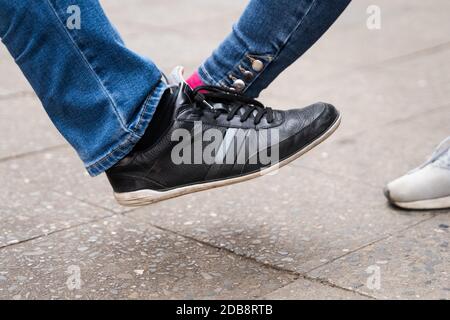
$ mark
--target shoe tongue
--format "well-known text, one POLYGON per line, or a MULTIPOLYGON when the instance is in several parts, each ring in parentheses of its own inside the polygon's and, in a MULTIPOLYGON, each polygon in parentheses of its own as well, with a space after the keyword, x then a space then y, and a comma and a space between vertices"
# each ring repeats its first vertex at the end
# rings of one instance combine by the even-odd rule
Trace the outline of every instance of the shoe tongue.
POLYGON ((185 80, 183 75, 184 73, 184 67, 180 66, 176 66, 168 77, 169 85, 186 85, 187 87, 187 84, 185 80))
MULTIPOLYGON (((184 77, 184 67, 180 66, 176 66, 172 71, 168 78, 169 85, 176 85, 180 87, 180 93, 178 99, 181 100, 189 100, 189 94, 193 91, 187 83, 184 77)), ((217 109, 223 108, 230 111, 231 107, 230 105, 227 106, 221 103, 213 104, 217 109)), ((241 108, 237 113, 240 117, 246 112, 245 108, 241 108)), ((256 110, 251 114, 256 117, 257 112, 256 110)))
POLYGON ((191 102, 190 95, 192 92, 192 90, 185 80, 183 74, 185 69, 181 66, 176 66, 173 70, 169 76, 167 78, 169 87, 170 86, 175 86, 179 87, 177 100, 177 104, 180 105, 188 101, 191 102))

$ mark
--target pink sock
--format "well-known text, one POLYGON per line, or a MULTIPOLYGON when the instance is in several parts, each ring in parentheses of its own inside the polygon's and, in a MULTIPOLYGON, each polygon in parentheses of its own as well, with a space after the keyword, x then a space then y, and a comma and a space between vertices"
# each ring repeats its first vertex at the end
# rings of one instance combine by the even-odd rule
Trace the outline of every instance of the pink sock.
POLYGON ((186 81, 189 86, 193 89, 194 89, 197 87, 205 85, 201 79, 198 73, 199 72, 194 72, 186 81))

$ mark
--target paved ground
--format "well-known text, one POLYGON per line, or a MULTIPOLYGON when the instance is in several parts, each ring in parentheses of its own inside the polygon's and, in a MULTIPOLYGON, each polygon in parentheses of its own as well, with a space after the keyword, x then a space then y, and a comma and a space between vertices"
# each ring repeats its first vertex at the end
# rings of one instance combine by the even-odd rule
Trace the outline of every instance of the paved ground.
MULTIPOLYGON (((103 176, 92 180, 85 174, 81 163, 52 126, 31 89, 4 48, 0 48, 0 124, 2 139, 0 147, 0 299, 67 298, 245 298, 340 299, 403 298, 450 299, 449 212, 405 212, 392 209, 385 202, 380 190, 386 182, 422 162, 437 143, 450 133, 450 25, 448 0, 435 0, 432 5, 421 0, 375 1, 358 0, 354 2, 330 32, 263 95, 263 100, 273 105, 298 106, 321 100, 333 102, 343 111, 344 121, 339 133, 316 150, 279 173, 240 185, 184 197, 137 210, 127 210, 116 205, 112 199, 110 187, 103 176), (375 3, 382 8, 382 30, 368 30, 366 8, 375 3)), ((197 0, 182 1, 104 0, 106 10, 132 48, 151 57, 167 72, 176 64, 183 64, 192 71, 226 34, 246 2, 197 0)))

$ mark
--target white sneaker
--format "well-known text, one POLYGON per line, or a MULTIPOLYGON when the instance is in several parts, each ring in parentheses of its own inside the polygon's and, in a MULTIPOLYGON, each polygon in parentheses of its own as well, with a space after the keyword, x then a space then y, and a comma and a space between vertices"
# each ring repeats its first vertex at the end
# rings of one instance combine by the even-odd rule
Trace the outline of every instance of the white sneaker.
POLYGON ((441 143, 428 161, 418 168, 388 184, 385 190, 385 195, 391 203, 399 207, 409 209, 420 209, 424 210, 433 209, 441 209, 450 208, 450 137, 449 137, 441 143))

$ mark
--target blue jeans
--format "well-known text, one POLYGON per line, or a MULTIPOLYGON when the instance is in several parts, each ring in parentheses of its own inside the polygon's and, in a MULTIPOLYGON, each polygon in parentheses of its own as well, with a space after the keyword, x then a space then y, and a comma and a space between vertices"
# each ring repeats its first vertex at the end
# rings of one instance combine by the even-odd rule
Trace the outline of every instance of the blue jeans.
POLYGON ((231 87, 236 80, 241 80, 245 82, 244 93, 251 97, 256 97, 284 70, 308 50, 329 28, 349 4, 352 0, 252 0, 249 4, 240 19, 233 27, 232 32, 211 56, 201 66, 198 72, 200 77, 205 83, 231 87), (253 66, 255 60, 263 64, 253 66))
MULTIPOLYGON (((91 175, 98 175, 111 167, 131 151, 144 133, 167 85, 161 80, 161 73, 152 61, 129 50, 108 20, 97 0, 0 0, 0 37, 32 86, 52 121, 61 133, 75 149, 91 175)), ((243 72, 253 70, 251 77, 245 72, 245 93, 255 97, 274 80, 276 76, 306 51, 330 27, 351 0, 276 0, 252 0, 231 34, 205 63, 199 68, 199 74, 205 83, 229 86, 242 77, 243 72), (251 69, 255 59, 263 63, 260 67, 251 69)))

